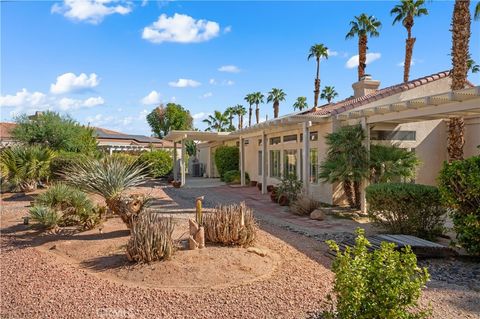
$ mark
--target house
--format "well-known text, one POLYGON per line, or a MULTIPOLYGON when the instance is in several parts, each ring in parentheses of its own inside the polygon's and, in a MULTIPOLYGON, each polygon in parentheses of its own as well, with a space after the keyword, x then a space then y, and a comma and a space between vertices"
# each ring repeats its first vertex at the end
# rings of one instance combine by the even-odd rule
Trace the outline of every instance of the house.
POLYGON ((296 173, 303 181, 305 191, 317 200, 331 204, 343 204, 345 199, 340 185, 324 183, 318 179, 319 165, 326 156, 327 148, 325 136, 343 125, 362 124, 367 134, 366 146, 372 143, 392 144, 415 151, 421 161, 415 179, 416 183, 435 185, 437 176, 442 164, 447 158, 447 122, 450 117, 461 116, 465 118, 465 139, 464 152, 466 157, 479 154, 480 136, 480 87, 476 87, 469 83, 464 90, 452 92, 450 88, 451 80, 448 70, 396 85, 380 89, 380 82, 366 76, 352 85, 354 93, 352 97, 335 103, 328 104, 300 113, 295 113, 267 121, 229 133, 211 133, 207 136, 201 132, 173 131, 164 138, 177 144, 186 138, 200 140, 198 158, 206 166, 206 176, 214 178, 218 175, 213 158, 215 150, 219 145, 240 145, 240 171, 248 173, 251 179, 262 183, 264 193, 267 185, 276 185, 285 173, 296 173))

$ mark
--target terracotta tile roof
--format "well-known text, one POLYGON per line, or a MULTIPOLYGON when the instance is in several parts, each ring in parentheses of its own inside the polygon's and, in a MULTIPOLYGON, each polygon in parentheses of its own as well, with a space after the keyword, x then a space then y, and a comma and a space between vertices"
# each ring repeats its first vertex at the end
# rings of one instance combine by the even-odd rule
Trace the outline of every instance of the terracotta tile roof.
POLYGON ((0 138, 4 139, 8 139, 11 138, 11 132, 14 128, 16 125, 15 123, 5 122, 0 122, 0 138))
MULTIPOLYGON (((438 73, 412 80, 408 82, 395 85, 378 90, 373 93, 361 97, 355 98, 351 97, 332 104, 328 104, 309 110, 302 114, 319 115, 338 114, 363 105, 403 92, 440 79, 448 77, 450 75, 450 71, 444 71, 438 73)), ((475 86, 467 80, 467 86, 475 86)))

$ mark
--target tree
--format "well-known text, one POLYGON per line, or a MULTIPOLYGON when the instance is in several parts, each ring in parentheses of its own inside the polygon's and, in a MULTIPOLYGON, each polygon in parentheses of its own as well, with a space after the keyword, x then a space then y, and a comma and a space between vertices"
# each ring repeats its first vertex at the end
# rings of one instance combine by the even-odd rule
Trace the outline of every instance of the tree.
POLYGON ((280 102, 285 100, 286 94, 287 93, 284 93, 282 89, 275 88, 271 88, 273 89, 268 93, 267 102, 268 103, 273 102, 274 116, 274 118, 277 118, 279 114, 279 104, 280 102))
POLYGON ((146 117, 147 121, 151 128, 154 135, 159 138, 163 138, 172 130, 189 130, 193 128, 193 119, 189 111, 182 107, 181 105, 173 103, 169 103, 165 106, 161 105, 150 112, 146 117))
POLYGON ((246 110, 244 106, 239 104, 234 107, 235 109, 235 113, 238 117, 238 129, 242 129, 243 127, 243 118, 245 114, 246 116, 246 110))
POLYGON ((390 14, 395 16, 393 23, 394 24, 401 21, 403 25, 407 31, 407 35, 405 51, 404 70, 404 82, 408 82, 409 78, 410 68, 412 59, 413 49, 416 39, 417 38, 412 38, 411 32, 414 25, 414 18, 419 17, 423 15, 428 15, 428 10, 424 6, 426 0, 401 0, 400 4, 396 5, 391 11, 390 14))
POLYGON ((467 62, 467 67, 469 71, 473 73, 477 73, 480 72, 480 65, 476 64, 476 62, 472 59, 470 54, 469 54, 467 62))
POLYGON ((329 104, 334 98, 338 96, 338 94, 335 90, 335 87, 333 86, 325 86, 323 90, 322 91, 320 98, 322 99, 326 99, 329 104))
POLYGON ((328 147, 326 159, 321 163, 320 168, 319 177, 326 182, 335 183, 341 183, 349 205, 353 208, 360 208, 360 187, 362 179, 368 175, 368 162, 367 151, 363 143, 365 136, 364 132, 360 125, 342 127, 338 131, 331 133, 326 136, 326 142, 328 147))
POLYGON ((21 115, 15 119, 16 125, 12 132, 12 136, 17 140, 32 145, 39 145, 48 147, 54 150, 59 150, 71 152, 77 152, 88 155, 94 154, 97 150, 97 144, 93 128, 83 126, 68 116, 63 116, 55 112, 48 111, 43 113, 39 113, 33 116, 21 115))
POLYGON ((357 36, 358 38, 359 63, 358 68, 358 78, 360 81, 365 74, 366 62, 366 53, 368 48, 367 44, 368 40, 368 36, 373 37, 379 37, 379 30, 381 26, 381 22, 373 16, 367 16, 364 12, 359 16, 355 16, 355 20, 350 22, 351 29, 346 36, 346 40, 357 36))
POLYGON ((370 180, 374 183, 387 183, 403 181, 407 180, 408 181, 415 176, 415 169, 418 165, 420 163, 415 153, 395 146, 371 145, 370 150, 370 180))
MULTIPOLYGON (((470 26, 470 0, 455 0, 454 9, 452 19, 452 52, 451 52, 453 68, 451 74, 452 79, 451 90, 459 90, 464 88, 467 80, 469 52, 470 26)), ((463 147, 465 142, 464 137, 464 119, 460 117, 450 118, 448 126, 448 143, 447 148, 450 161, 463 159, 463 147)))
POLYGON ((254 92, 253 95, 253 101, 256 106, 255 111, 256 120, 256 124, 258 124, 259 123, 260 113, 259 107, 260 103, 264 103, 264 95, 260 92, 254 92))
POLYGON ((214 111, 214 115, 209 115, 208 118, 202 121, 208 125, 206 131, 210 131, 223 132, 227 131, 228 125, 228 119, 225 115, 225 114, 219 111, 214 111))
POLYGON ((235 129, 234 125, 233 124, 233 118, 236 114, 235 112, 235 108, 233 107, 229 107, 225 110, 224 115, 228 118, 229 122, 229 125, 228 130, 230 131, 234 131, 235 129))
POLYGON ((248 122, 248 126, 251 126, 252 112, 252 106, 255 102, 254 101, 254 93, 250 93, 245 96, 244 99, 249 105, 249 109, 248 116, 249 120, 248 122))
POLYGON ((476 20, 480 20, 480 2, 477 2, 475 9, 474 18, 476 20))
POLYGON ((307 59, 310 60, 310 58, 315 58, 316 62, 316 78, 314 84, 314 107, 318 107, 318 99, 320 92, 320 59, 323 58, 328 59, 329 54, 328 52, 328 48, 322 44, 316 44, 312 46, 311 45, 307 59))
POLYGON ((297 108, 300 112, 301 111, 308 108, 308 105, 306 101, 308 99, 305 97, 298 97, 296 101, 293 106, 295 111, 297 108))

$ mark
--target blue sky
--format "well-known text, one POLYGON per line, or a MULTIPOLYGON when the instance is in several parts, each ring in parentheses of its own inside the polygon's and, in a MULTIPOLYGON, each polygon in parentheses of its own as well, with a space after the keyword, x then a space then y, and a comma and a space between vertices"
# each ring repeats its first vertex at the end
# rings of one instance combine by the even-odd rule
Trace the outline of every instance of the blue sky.
MULTIPOLYGON (((349 60, 357 54, 357 40, 345 40, 349 21, 362 12, 373 15, 383 22, 380 37, 369 40, 369 49, 372 59, 366 71, 380 81, 382 87, 401 82, 403 75, 402 62, 404 57, 405 29, 400 25, 393 26, 389 11, 397 2, 391 1, 247 2, 155 1, 67 0, 63 2, 32 1, 1 2, 1 121, 11 121, 14 114, 44 109, 52 109, 69 114, 80 122, 130 133, 151 134, 144 116, 159 103, 174 101, 189 109, 195 120, 196 127, 204 130, 203 118, 214 111, 238 104, 248 105, 242 100, 245 94, 255 91, 267 92, 273 87, 282 88, 287 94, 287 100, 280 105, 280 114, 292 113, 292 105, 298 96, 307 96, 307 103, 313 104, 314 61, 307 61, 307 51, 313 43, 324 43, 331 52, 330 59, 321 62, 321 85, 334 85, 342 99, 352 95, 351 84, 356 80, 357 70, 349 60)), ((416 38, 411 73, 411 79, 451 68, 449 30, 454 1, 427 1, 430 14, 416 20, 413 33, 416 38)), ((471 55, 480 63, 480 22, 472 20, 471 55)), ((261 118, 273 116, 272 104, 261 105, 261 118)), ((480 74, 470 76, 471 82, 480 83, 480 74)))

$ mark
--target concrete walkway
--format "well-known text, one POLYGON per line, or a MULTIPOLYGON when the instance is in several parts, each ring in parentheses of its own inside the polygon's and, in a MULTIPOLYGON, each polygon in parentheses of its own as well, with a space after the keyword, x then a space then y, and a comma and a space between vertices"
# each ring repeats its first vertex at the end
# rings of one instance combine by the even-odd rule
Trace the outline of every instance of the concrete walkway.
POLYGON ((221 179, 216 178, 212 178, 194 177, 187 177, 186 179, 185 188, 202 188, 217 187, 227 185, 223 182, 219 180, 221 179))

